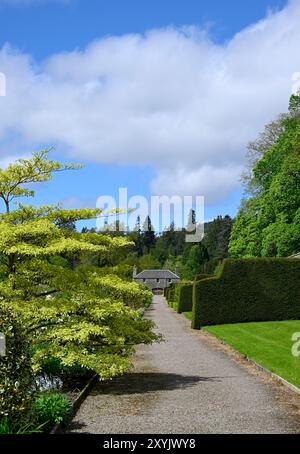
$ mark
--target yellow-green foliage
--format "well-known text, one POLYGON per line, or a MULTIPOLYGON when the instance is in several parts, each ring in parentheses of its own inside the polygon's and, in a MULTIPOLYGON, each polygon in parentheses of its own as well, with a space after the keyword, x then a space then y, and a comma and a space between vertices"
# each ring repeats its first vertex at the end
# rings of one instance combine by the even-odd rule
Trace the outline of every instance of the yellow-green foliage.
POLYGON ((76 166, 63 166, 47 159, 47 153, 35 154, 32 160, 21 161, 4 171, 0 170, 0 190, 8 212, 0 217, 0 252, 1 258, 0 277, 0 303, 2 307, 13 308, 18 315, 20 322, 30 341, 34 354, 32 359, 34 371, 38 373, 47 357, 57 358, 63 366, 81 366, 96 372, 103 378, 109 378, 124 372, 130 367, 130 355, 137 343, 150 343, 159 337, 152 332, 153 323, 141 317, 139 310, 151 301, 152 295, 150 291, 136 283, 130 282, 123 278, 112 267, 107 274, 104 269, 93 267, 67 267, 65 258, 75 257, 82 253, 94 254, 102 259, 129 247, 131 243, 124 238, 95 233, 85 234, 59 227, 65 222, 95 217, 100 214, 100 210, 63 210, 59 207, 26 207, 22 205, 15 211, 10 211, 10 200, 21 195, 32 195, 22 184, 50 179, 53 171, 76 168, 76 166))
POLYGON ((32 183, 42 182, 51 180, 54 172, 59 172, 65 170, 75 170, 81 168, 81 165, 65 164, 49 159, 48 156, 49 150, 43 150, 33 154, 30 159, 18 159, 14 164, 10 164, 6 169, 0 169, 0 197, 4 201, 7 213, 10 211, 10 203, 15 199, 21 197, 31 197, 35 195, 34 191, 28 188, 28 185, 32 183))

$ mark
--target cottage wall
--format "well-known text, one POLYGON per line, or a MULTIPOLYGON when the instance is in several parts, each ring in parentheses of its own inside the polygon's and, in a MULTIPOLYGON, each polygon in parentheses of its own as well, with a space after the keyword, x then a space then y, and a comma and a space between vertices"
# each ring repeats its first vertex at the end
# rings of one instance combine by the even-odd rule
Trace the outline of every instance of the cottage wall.
POLYGON ((178 282, 181 280, 178 278, 144 278, 146 279, 138 278, 134 278, 134 280, 143 284, 150 288, 151 290, 156 289, 164 289, 170 286, 172 282, 173 283, 178 282))

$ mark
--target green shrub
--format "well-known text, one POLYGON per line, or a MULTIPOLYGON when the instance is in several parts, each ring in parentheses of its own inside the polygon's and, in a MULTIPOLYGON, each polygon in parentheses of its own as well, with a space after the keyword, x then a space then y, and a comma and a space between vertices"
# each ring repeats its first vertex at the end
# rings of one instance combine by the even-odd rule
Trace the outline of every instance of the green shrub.
POLYGON ((8 418, 15 424, 22 423, 26 419, 32 403, 34 383, 27 342, 21 328, 17 322, 16 315, 9 309, 0 305, 0 332, 5 335, 6 343, 6 356, 0 358, 0 420, 3 421, 8 418))
POLYGON ((166 294, 166 298, 168 302, 169 304, 169 302, 174 300, 175 290, 175 285, 173 282, 167 289, 166 294))
POLYGON ((210 325, 260 321, 274 321, 294 319, 300 319, 300 260, 292 259, 282 259, 263 258, 259 259, 242 259, 238 260, 228 259, 224 261, 220 275, 194 283, 192 327, 199 330, 201 326, 210 325))
POLYGON ((71 377, 90 376, 91 372, 89 369, 85 368, 81 365, 77 365, 75 364, 71 366, 67 366, 63 365, 60 359, 50 355, 44 357, 41 363, 41 371, 42 373, 50 376, 59 377, 64 381, 66 378, 71 377))
POLYGON ((0 435, 5 434, 10 434, 11 432, 9 419, 6 415, 4 418, 3 416, 1 420, 0 421, 0 435))
POLYGON ((169 300, 174 301, 175 293, 175 285, 173 282, 169 287, 169 300))
POLYGON ((179 286, 178 295, 178 305, 177 312, 180 313, 192 311, 193 301, 192 303, 193 288, 193 284, 191 283, 184 283, 179 286))
POLYGON ((174 284, 174 292, 173 301, 177 303, 178 303, 179 299, 179 294, 181 286, 187 283, 189 283, 189 281, 181 281, 179 282, 174 284))
POLYGON ((178 303, 177 302, 173 302, 172 308, 177 312, 178 310, 178 303))
MULTIPOLYGON (((176 285, 175 295, 177 295, 176 301, 178 302, 178 313, 189 312, 193 311, 192 310, 193 304, 193 283, 188 281, 186 282, 181 282, 177 284, 176 285)), ((195 279, 195 282, 208 278, 212 277, 212 275, 206 274, 198 274, 195 279)))
POLYGON ((38 422, 44 425, 45 430, 49 430, 56 424, 66 421, 71 417, 72 413, 72 407, 71 403, 63 394, 55 392, 50 393, 46 393, 39 396, 34 403, 33 409, 37 417, 38 422))

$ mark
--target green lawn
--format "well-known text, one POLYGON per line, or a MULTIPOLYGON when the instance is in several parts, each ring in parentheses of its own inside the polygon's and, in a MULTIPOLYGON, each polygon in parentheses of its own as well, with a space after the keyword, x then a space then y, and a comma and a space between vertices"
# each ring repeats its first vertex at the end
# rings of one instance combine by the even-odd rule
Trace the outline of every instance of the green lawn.
POLYGON ((184 312, 183 315, 189 319, 192 320, 192 312, 184 312))
POLYGON ((300 357, 294 357, 291 352, 292 344, 292 335, 296 332, 300 332, 300 321, 282 321, 280 322, 269 322, 247 323, 204 327, 204 329, 215 335, 240 352, 263 366, 272 372, 282 377, 300 388, 300 357))

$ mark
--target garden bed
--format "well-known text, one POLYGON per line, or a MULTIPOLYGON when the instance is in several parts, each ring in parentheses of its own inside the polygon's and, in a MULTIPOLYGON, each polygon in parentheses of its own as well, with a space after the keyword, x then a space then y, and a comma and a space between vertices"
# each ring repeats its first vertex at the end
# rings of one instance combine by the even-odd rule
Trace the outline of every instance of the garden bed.
MULTIPOLYGON (((65 396, 71 401, 72 405, 72 418, 74 417, 80 406, 90 391, 94 384, 98 378, 96 374, 87 379, 83 380, 83 378, 71 379, 70 378, 70 382, 65 383, 62 389, 65 396), (73 387, 78 385, 78 387, 73 387)), ((56 424, 53 428, 50 433, 53 434, 63 433, 65 429, 67 424, 70 421, 64 421, 56 424)))

